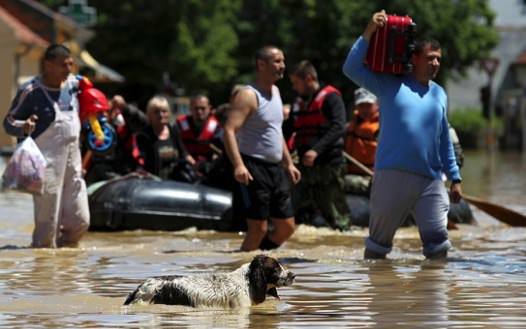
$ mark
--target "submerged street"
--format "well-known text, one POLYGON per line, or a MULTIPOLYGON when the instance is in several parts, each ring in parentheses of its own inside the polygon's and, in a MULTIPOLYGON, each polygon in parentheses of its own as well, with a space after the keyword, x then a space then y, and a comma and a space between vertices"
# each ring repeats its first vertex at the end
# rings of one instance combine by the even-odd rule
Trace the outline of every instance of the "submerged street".
MULTIPOLYGON (((177 232, 145 231, 105 232, 89 232, 78 249, 29 249, 33 224, 33 212, 31 196, 14 192, 0 192, 0 328, 134 328, 138 327, 245 328, 303 328, 307 327, 394 328, 424 327, 429 328, 525 328, 526 321, 526 228, 508 227, 473 207, 478 225, 459 225, 459 230, 449 232, 454 248, 446 262, 424 261, 417 230, 413 227, 400 229, 396 236, 394 249, 387 261, 363 261, 363 240, 368 231, 362 228, 343 233, 331 230, 301 226, 283 248, 270 253, 297 275, 295 284, 279 289, 281 301, 270 297, 263 304, 244 310, 198 309, 176 306, 159 305, 121 306, 126 296, 146 277, 171 274, 184 275, 212 271, 230 271, 247 262, 257 253, 231 253, 240 246, 243 237, 239 234, 189 230, 177 232)), ((516 153, 498 153, 491 156, 482 151, 466 152, 465 166, 462 170, 464 192, 526 214, 526 158, 516 153)), ((5 164, 6 158, 0 158, 0 172, 5 164)))

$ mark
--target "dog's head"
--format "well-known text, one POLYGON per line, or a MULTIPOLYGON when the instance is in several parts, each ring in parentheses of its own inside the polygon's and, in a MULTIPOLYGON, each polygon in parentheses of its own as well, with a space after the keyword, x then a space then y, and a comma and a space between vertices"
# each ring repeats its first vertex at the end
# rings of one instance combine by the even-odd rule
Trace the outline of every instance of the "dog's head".
POLYGON ((256 255, 249 266, 248 276, 252 298, 255 305, 264 301, 267 294, 279 299, 276 288, 279 287, 292 285, 295 276, 292 272, 288 271, 274 258, 263 255, 256 255))

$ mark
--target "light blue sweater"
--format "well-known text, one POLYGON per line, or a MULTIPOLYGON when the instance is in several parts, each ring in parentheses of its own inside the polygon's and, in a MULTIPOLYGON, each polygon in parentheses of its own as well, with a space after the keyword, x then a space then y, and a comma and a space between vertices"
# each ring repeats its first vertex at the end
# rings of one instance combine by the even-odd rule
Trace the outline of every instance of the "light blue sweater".
POLYGON ((460 179, 459 169, 456 163, 453 146, 449 137, 447 117, 447 97, 444 89, 431 80, 428 86, 421 85, 412 75, 398 76, 373 72, 364 65, 364 60, 367 53, 368 43, 361 36, 353 45, 343 66, 343 73, 357 84, 371 91, 378 97, 380 105, 380 122, 381 126, 375 163, 375 170, 388 169, 395 169, 414 173, 440 180, 443 172, 451 180, 460 179))

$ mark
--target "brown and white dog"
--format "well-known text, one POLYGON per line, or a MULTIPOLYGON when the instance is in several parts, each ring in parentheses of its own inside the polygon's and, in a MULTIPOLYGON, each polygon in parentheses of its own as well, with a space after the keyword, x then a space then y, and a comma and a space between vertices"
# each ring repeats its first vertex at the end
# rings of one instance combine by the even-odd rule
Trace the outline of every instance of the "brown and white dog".
POLYGON ((279 299, 276 288, 283 286, 290 286, 296 276, 291 272, 286 270, 276 259, 263 255, 257 255, 251 262, 244 265, 232 272, 224 273, 209 273, 183 277, 171 276, 153 277, 148 279, 138 286, 136 290, 129 294, 124 303, 126 305, 142 302, 153 304, 184 305, 195 307, 202 307, 200 306, 231 308, 244 307, 264 302, 267 294, 279 299))

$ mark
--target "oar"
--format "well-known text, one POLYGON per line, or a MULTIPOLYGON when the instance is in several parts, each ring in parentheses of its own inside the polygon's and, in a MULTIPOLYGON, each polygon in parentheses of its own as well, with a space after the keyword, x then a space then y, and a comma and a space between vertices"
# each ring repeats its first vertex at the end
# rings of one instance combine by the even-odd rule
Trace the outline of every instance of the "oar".
POLYGON ((511 209, 483 200, 479 198, 467 195, 463 193, 462 198, 493 217, 511 226, 526 226, 526 216, 515 211, 511 209))
MULTIPOLYGON (((463 193, 462 198, 468 202, 500 221, 512 226, 526 226, 526 216, 508 208, 483 200, 479 198, 467 195, 463 193)), ((344 157, 359 168, 368 175, 373 176, 373 171, 364 165, 356 159, 345 152, 343 152, 344 157)))
POLYGON ((223 151, 218 147, 215 145, 211 143, 210 142, 209 146, 213 152, 220 156, 223 155, 223 151))
POLYGON ((344 150, 343 153, 344 157, 356 166, 366 174, 372 177, 374 174, 374 172, 370 169, 364 165, 358 160, 353 157, 346 152, 344 150))

